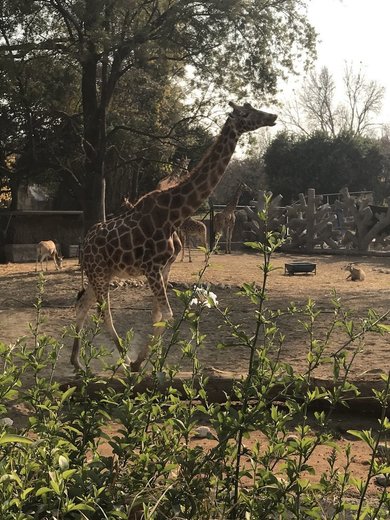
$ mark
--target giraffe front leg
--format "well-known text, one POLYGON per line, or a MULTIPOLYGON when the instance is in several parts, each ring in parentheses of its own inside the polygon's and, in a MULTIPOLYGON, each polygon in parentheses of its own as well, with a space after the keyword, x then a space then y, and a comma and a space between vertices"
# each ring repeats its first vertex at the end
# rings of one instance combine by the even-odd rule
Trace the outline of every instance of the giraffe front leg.
MULTIPOLYGON (((167 296, 166 291, 171 263, 170 263, 162 270, 145 273, 150 287, 154 295, 152 311, 152 325, 164 321, 168 321, 172 319, 173 315, 167 296)), ((147 345, 138 352, 137 359, 131 363, 131 369, 134 371, 139 371, 142 363, 146 359, 148 352, 147 345)), ((154 327, 153 335, 159 336, 163 333, 164 329, 163 327, 154 327)), ((173 260, 176 258, 176 255, 173 260)))
POLYGON ((202 244, 204 248, 205 252, 205 256, 204 261, 207 262, 208 256, 208 250, 207 239, 206 232, 203 237, 202 244))
POLYGON ((227 235, 226 244, 227 250, 225 251, 229 254, 231 254, 231 248, 232 234, 232 230, 230 227, 227 231, 227 235))
MULTIPOLYGON (((148 345, 145 343, 137 349, 137 359, 131 363, 131 369, 134 373, 140 371, 141 365, 145 360, 148 354, 148 345)), ((158 323, 165 320, 162 319, 162 313, 158 301, 154 298, 153 302, 152 313, 152 324, 158 323)), ((156 337, 160 336, 163 332, 163 327, 154 327, 154 336, 156 337)))

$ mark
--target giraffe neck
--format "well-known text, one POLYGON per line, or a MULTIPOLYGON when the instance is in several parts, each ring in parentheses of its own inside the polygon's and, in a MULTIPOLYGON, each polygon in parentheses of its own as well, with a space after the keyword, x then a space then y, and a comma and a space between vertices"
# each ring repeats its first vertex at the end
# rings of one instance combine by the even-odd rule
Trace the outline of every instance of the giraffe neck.
POLYGON ((231 212, 235 211, 235 210, 237 206, 242 192, 242 189, 241 184, 237 189, 234 196, 231 201, 227 204, 225 208, 225 212, 231 213, 231 212))
POLYGON ((168 218, 174 227, 181 225, 184 220, 196 211, 212 192, 222 177, 231 158, 234 152, 239 136, 230 118, 228 118, 220 134, 205 156, 195 168, 190 172, 189 176, 178 185, 167 190, 172 197, 170 207, 168 208, 168 218))

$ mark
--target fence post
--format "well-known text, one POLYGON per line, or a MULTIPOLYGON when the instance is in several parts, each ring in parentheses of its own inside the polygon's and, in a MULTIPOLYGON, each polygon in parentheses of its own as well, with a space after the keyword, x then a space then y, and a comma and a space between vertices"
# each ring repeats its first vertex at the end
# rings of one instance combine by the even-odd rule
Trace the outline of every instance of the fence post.
POLYGON ((306 218, 307 240, 307 249, 311 252, 314 248, 314 241, 315 219, 316 208, 315 205, 315 189, 309 188, 307 192, 308 196, 306 212, 306 218))
POLYGON ((214 219, 214 207, 213 203, 211 199, 209 199, 210 216, 209 237, 209 248, 211 252, 214 248, 215 242, 214 219))

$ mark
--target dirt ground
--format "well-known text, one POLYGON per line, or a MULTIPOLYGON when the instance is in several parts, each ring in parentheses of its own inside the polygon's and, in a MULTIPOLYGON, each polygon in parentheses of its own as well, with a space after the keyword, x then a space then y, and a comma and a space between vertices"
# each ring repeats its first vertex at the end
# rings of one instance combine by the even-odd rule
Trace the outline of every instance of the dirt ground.
MULTIPOLYGON (((351 259, 345 257, 322 255, 314 257, 289 255, 278 253, 273 257, 272 264, 276 269, 269 275, 267 308, 286 310, 291 302, 303 306, 310 297, 316 302, 316 308, 322 312, 317 320, 316 339, 324 339, 329 324, 333 318, 332 294, 335 290, 344 307, 358 323, 366 316, 369 309, 374 309, 380 314, 390 311, 390 257, 365 257, 359 259, 359 265, 366 273, 366 280, 362 282, 346 281, 347 273, 343 268, 351 259), (295 261, 316 262, 316 274, 285 275, 284 265, 295 261)), ((248 333, 253 330, 255 307, 244 297, 238 295, 238 288, 244 283, 262 283, 261 258, 254 253, 235 253, 231 255, 214 255, 203 279, 217 296, 220 308, 230 308, 233 322, 240 323, 248 333)), ((10 343, 29 332, 28 324, 35 320, 34 304, 37 292, 36 286, 38 278, 34 263, 0 265, 0 341, 10 343)), ((66 327, 74 323, 74 305, 77 292, 81 286, 80 270, 76 260, 64 260, 64 269, 56 272, 51 264, 46 276, 43 316, 45 320, 41 330, 59 339, 66 327)), ((143 344, 152 332, 151 319, 152 295, 144 280, 141 278, 130 285, 111 288, 111 304, 114 322, 119 334, 123 336, 131 327, 135 334, 135 345, 143 344)), ((202 332, 207 335, 206 346, 199 354, 204 366, 239 374, 246 373, 249 353, 242 347, 238 347, 218 313, 213 308, 204 312, 202 332), (214 347, 223 340, 228 347, 220 351, 214 347)), ((390 366, 389 335, 365 334, 363 351, 357 355, 351 375, 353 380, 364 381, 378 381, 380 372, 390 366)), ((284 316, 276 321, 285 337, 281 358, 298 370, 306 366, 306 356, 309 343, 308 336, 300 322, 302 316, 284 316)), ((175 316, 179 315, 182 305, 174 293, 173 288, 191 287, 203 265, 203 253, 195 251, 193 263, 176 261, 171 272, 172 287, 168 293, 175 316)), ((72 373, 69 363, 71 338, 65 338, 59 373, 61 378, 68 378, 72 373)), ((340 347, 347 338, 339 328, 333 335, 330 343, 329 352, 340 347)), ((184 371, 189 368, 176 351, 169 360, 179 364, 184 371)), ((103 332, 97 341, 113 349, 108 337, 103 332)), ((316 375, 321 378, 329 377, 326 367, 318 369, 316 375)), ((390 323, 390 319, 385 318, 384 323, 390 323)))
MULTIPOLYGON (((315 328, 318 339, 324 339, 328 325, 333 318, 332 295, 335 290, 344 307, 358 322, 366 316, 369 309, 375 309, 380 315, 390 310, 390 257, 369 257, 353 258, 325 255, 301 256, 278 253, 273 257, 272 264, 276 269, 269 276, 267 307, 286 310, 291 302, 303 306, 310 297, 316 302, 317 309, 322 311, 315 328), (284 265, 295 261, 316 263, 316 274, 286 276, 284 265), (364 282, 346 281, 347 273, 344 268, 349 261, 357 261, 367 274, 364 282)), ((248 332, 253 329, 255 307, 244 297, 237 295, 238 289, 243 283, 262 283, 261 258, 255 253, 237 253, 213 256, 203 279, 217 296, 220 308, 229 308, 234 322, 241 323, 248 332)), ((0 265, 0 341, 8 344, 23 336, 29 337, 29 324, 35 320, 34 302, 36 297, 38 276, 32 263, 0 265)), ((43 310, 44 321, 42 331, 60 339, 66 327, 73 323, 75 298, 81 282, 80 271, 77 260, 64 260, 64 269, 57 273, 51 264, 46 276, 43 310)), ((207 309, 204 314, 202 333, 207 334, 206 345, 199 353, 203 366, 239 375, 246 373, 249 353, 237 345, 215 309, 207 309), (221 340, 229 346, 221 351, 215 347, 221 340)), ((136 284, 112 287, 111 304, 115 326, 122 337, 130 327, 135 331, 135 343, 146 342, 152 330, 150 318, 152 299, 149 289, 141 278, 136 284)), ((377 381, 382 371, 390 368, 389 336, 370 333, 365 335, 363 351, 357 355, 351 375, 354 381, 377 381)), ((278 325, 285 336, 281 358, 298 370, 304 370, 309 341, 301 321, 302 316, 278 318, 278 325)), ((176 262, 171 271, 172 287, 169 291, 170 301, 176 316, 182 307, 172 288, 190 287, 197 279, 203 264, 203 253, 195 251, 193 264, 176 262)), ((345 430, 375 427, 375 422, 366 417, 344 416, 335 414, 333 427, 341 433, 340 448, 352 440, 345 430)), ((362 442, 353 441, 355 459, 353 470, 357 476, 365 476, 370 453, 362 442)), ((68 380, 74 375, 69 362, 71 338, 65 337, 57 374, 59 380, 68 380)), ((329 352, 340 347, 347 338, 339 328, 331 337, 329 352)), ((319 472, 325 468, 326 449, 316 451, 315 462, 319 472)), ((179 364, 184 371, 189 368, 181 358, 180 352, 173 351, 169 361, 179 364)), ((317 370, 316 376, 325 379, 330 377, 326 367, 317 370)), ((103 332, 99 338, 100 343, 112 347, 109 338, 103 332)), ((370 485, 370 493, 375 494, 375 487, 370 485)), ((383 322, 390 324, 390 317, 383 322)))

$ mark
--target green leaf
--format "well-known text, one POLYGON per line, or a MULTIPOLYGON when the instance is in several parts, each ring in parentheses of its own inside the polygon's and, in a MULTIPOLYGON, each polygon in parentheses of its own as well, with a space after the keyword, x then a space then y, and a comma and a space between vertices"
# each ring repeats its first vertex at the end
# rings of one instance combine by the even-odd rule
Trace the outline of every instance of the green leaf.
POLYGON ((378 330, 384 332, 390 332, 390 325, 387 325, 382 323, 378 323, 377 326, 378 330))
POLYGON ((67 511, 86 511, 95 512, 95 509, 91 506, 87 504, 75 504, 71 503, 67 505, 67 511))
POLYGON ((34 442, 30 439, 19 435, 13 434, 4 434, 0 439, 0 445, 14 442, 24 444, 31 444, 34 442))
POLYGON ((43 495, 43 494, 52 493, 53 491, 51 488, 47 487, 41 487, 40 490, 39 488, 35 494, 36 497, 43 495))
POLYGON ((253 249, 262 251, 263 247, 263 245, 257 242, 244 242, 244 245, 253 249))
POLYGON ((365 430, 359 431, 361 430, 348 430, 348 433, 360 439, 371 447, 374 447, 375 443, 375 442, 370 431, 365 430))
POLYGON ((72 395, 75 391, 77 387, 75 386, 76 387, 71 387, 69 388, 62 394, 60 402, 61 402, 61 404, 72 395))
POLYGON ((60 495, 61 493, 60 489, 59 484, 57 481, 57 475, 55 471, 49 471, 50 481, 50 485, 57 495, 60 495))
POLYGON ((168 325, 167 324, 165 321, 159 321, 161 322, 157 322, 153 323, 153 327, 164 328, 168 325))
POLYGON ((24 500, 25 500, 29 493, 30 494, 34 489, 33 487, 29 487, 25 489, 24 489, 22 493, 21 494, 21 499, 24 500))
POLYGON ((74 475, 77 471, 76 469, 68 469, 62 473, 62 477, 65 481, 66 480, 70 477, 74 475))

